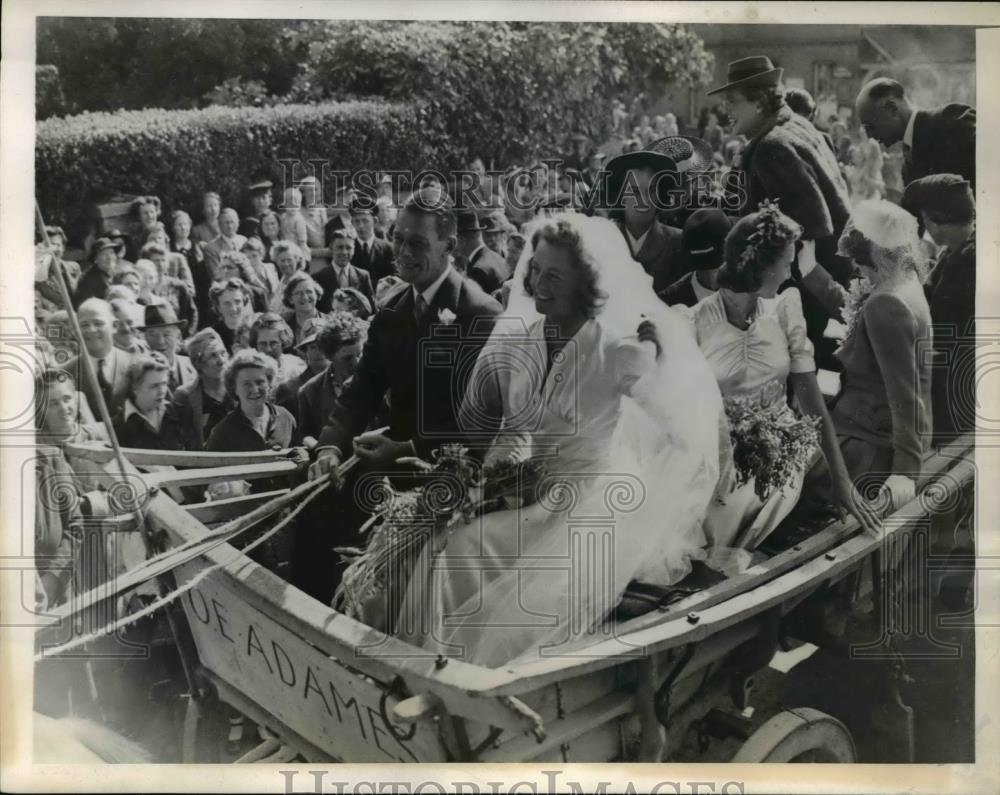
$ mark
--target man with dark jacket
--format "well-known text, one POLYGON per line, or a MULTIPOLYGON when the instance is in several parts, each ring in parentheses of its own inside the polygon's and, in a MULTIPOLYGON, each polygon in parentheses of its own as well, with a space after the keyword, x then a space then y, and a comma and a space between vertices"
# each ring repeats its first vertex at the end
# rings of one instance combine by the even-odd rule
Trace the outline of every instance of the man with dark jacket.
POLYGON ((477 283, 487 294, 491 294, 498 289, 509 276, 505 259, 485 245, 483 233, 488 227, 482 224, 478 214, 472 210, 458 212, 457 229, 457 244, 454 252, 455 260, 464 265, 464 269, 468 277, 477 283))
POLYGON ((743 152, 740 165, 745 177, 747 198, 743 214, 754 212, 765 198, 777 201, 781 210, 803 227, 803 241, 815 241, 817 265, 806 275, 793 268, 793 283, 802 287, 803 308, 809 336, 815 347, 820 366, 839 370, 832 353, 832 345, 824 340, 824 332, 830 318, 838 316, 842 299, 837 285, 846 287, 852 275, 851 263, 836 254, 838 240, 849 216, 849 193, 833 152, 816 127, 805 118, 793 112, 785 102, 780 83, 783 70, 775 67, 766 56, 752 56, 729 64, 727 84, 708 93, 725 93, 729 115, 735 120, 733 133, 746 135, 750 140, 743 152))
POLYGON ((974 192, 975 186, 975 161, 976 109, 966 105, 953 103, 931 110, 916 109, 910 103, 901 84, 889 78, 879 78, 869 82, 862 87, 856 100, 857 115, 868 136, 888 147, 902 140, 904 155, 903 179, 906 184, 925 176, 936 174, 956 174, 968 181, 974 192))
MULTIPOLYGON (((385 276, 396 275, 395 258, 391 241, 377 238, 375 234, 375 205, 356 200, 350 204, 351 222, 357 235, 354 252, 351 262, 352 265, 366 271, 370 274, 372 286, 377 286, 378 281, 385 276)), ((328 228, 326 233, 329 239, 333 230, 328 228)))
POLYGON ((955 174, 938 174, 915 180, 905 188, 902 206, 918 217, 935 243, 945 248, 925 286, 934 329, 935 364, 932 375, 932 403, 935 440, 947 442, 962 434, 975 431, 975 301, 976 279, 975 204, 970 182, 955 174))
MULTIPOLYGON (((456 220, 453 201, 434 189, 423 189, 409 199, 398 216, 393 239, 402 283, 392 287, 372 321, 354 376, 345 384, 319 436, 315 462, 310 469, 311 477, 333 472, 353 452, 360 460, 360 469, 369 472, 400 471, 397 460, 415 455, 430 461, 435 447, 462 439, 457 417, 471 369, 461 364, 475 361, 503 308, 472 281, 461 276, 449 262, 456 245, 456 220), (379 414, 387 392, 391 395, 387 429, 367 430, 379 414)), ((323 513, 339 517, 335 536, 320 523, 312 528, 306 521, 296 540, 297 550, 293 578, 299 587, 328 603, 343 570, 335 570, 331 547, 358 543, 356 532, 364 518, 365 507, 352 502, 353 483, 336 492, 336 503, 323 513)))

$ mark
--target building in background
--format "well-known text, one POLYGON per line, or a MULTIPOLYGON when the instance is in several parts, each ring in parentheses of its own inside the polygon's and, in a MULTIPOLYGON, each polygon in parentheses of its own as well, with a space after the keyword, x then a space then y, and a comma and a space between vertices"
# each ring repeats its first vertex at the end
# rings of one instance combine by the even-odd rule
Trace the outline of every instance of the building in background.
MULTIPOLYGON (((715 55, 714 85, 724 84, 728 62, 756 54, 768 55, 776 65, 784 68, 784 85, 807 89, 818 102, 817 122, 825 126, 833 115, 853 126, 853 108, 855 96, 863 83, 875 77, 889 76, 903 83, 917 107, 931 107, 949 102, 959 102, 975 105, 975 29, 971 27, 936 26, 780 25, 698 25, 691 26, 703 39, 707 49, 715 55)), ((712 104, 700 88, 690 91, 689 119, 697 119, 702 109, 712 104)))

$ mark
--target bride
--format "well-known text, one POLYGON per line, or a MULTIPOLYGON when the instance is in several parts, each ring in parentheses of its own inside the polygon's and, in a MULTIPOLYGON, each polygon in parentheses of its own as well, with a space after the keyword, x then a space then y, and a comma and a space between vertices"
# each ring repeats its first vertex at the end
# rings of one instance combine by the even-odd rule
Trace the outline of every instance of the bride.
POLYGON ((508 306, 475 364, 458 420, 468 439, 490 439, 486 462, 540 456, 545 460, 545 475, 533 503, 491 513, 457 526, 424 547, 405 592, 394 633, 433 654, 442 654, 489 667, 568 653, 567 644, 613 637, 605 620, 633 578, 668 584, 683 578, 706 542, 700 525, 730 452, 719 388, 685 321, 656 298, 649 275, 629 256, 623 237, 608 220, 569 213, 538 221, 526 235, 529 240, 515 272, 508 306))

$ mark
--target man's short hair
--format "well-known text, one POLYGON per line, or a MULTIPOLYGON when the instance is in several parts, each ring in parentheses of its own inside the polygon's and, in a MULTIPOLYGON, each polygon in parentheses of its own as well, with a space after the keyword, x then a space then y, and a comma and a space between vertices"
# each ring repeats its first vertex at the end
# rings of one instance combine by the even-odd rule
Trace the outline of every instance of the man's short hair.
POLYGON ((878 102, 887 98, 898 99, 903 99, 905 95, 905 90, 902 84, 895 80, 890 78, 878 78, 868 83, 868 96, 871 101, 878 102))
POLYGON ((412 212, 433 216, 436 221, 435 226, 439 239, 445 239, 456 235, 457 221, 454 204, 450 197, 441 189, 433 186, 425 186, 417 190, 407 199, 402 208, 401 212, 412 212))
POLYGON ((108 318, 113 321, 114 317, 113 311, 111 305, 106 301, 97 297, 93 297, 85 300, 80 304, 77 310, 78 315, 86 311, 104 314, 108 318))

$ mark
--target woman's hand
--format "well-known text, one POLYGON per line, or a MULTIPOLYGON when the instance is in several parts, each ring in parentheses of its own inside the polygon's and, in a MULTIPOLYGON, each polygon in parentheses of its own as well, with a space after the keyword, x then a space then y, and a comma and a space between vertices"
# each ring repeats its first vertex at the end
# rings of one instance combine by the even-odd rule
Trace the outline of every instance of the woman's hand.
POLYGON ((639 325, 637 329, 637 337, 640 342, 648 342, 654 345, 656 352, 656 360, 658 361, 662 354, 662 347, 659 340, 656 327, 651 321, 644 319, 639 325))
POLYGON ((889 513, 894 512, 914 499, 916 495, 916 484, 914 480, 904 475, 890 475, 882 485, 879 492, 880 501, 887 500, 889 513))
POLYGON ((864 531, 868 534, 878 536, 881 526, 881 520, 871 503, 859 492, 849 478, 834 478, 835 495, 841 508, 856 518, 864 531))

